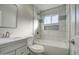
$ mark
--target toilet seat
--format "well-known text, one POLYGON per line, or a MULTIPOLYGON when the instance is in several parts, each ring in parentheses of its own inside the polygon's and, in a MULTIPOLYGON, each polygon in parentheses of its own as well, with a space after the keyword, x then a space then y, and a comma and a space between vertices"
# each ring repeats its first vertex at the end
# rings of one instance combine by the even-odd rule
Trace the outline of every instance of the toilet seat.
POLYGON ((39 53, 37 54, 42 53, 44 52, 44 47, 40 45, 35 45, 37 44, 29 46, 30 50, 35 53, 39 53))

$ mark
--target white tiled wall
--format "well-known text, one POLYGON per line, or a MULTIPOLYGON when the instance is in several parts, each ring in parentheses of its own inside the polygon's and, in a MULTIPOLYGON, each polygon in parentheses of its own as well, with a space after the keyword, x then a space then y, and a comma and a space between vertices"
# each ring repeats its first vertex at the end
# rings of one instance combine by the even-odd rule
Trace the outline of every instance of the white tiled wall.
POLYGON ((42 23, 41 36, 41 38, 47 40, 53 40, 51 41, 55 40, 54 41, 66 42, 66 32, 65 27, 66 29, 66 23, 65 22, 67 21, 63 20, 65 21, 62 20, 59 25, 59 30, 44 30, 43 27, 44 27, 42 23))

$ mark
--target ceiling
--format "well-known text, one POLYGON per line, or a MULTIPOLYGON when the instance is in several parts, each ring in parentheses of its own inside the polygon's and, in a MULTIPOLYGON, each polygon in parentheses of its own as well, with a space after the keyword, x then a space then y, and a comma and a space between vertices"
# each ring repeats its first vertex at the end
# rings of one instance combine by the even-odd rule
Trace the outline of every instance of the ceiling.
POLYGON ((61 4, 37 4, 33 5, 36 7, 41 11, 42 11, 52 8, 57 7, 63 5, 61 4))

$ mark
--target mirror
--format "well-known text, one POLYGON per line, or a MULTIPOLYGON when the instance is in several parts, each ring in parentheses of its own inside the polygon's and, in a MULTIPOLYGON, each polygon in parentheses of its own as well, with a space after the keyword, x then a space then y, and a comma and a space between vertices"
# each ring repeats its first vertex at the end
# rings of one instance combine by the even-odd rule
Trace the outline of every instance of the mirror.
POLYGON ((16 5, 8 4, 0 4, 0 28, 16 28, 17 26, 17 20, 16 22, 17 18, 16 20, 17 14, 17 6, 16 5))
POLYGON ((75 13, 76 17, 75 15, 76 19, 75 17, 75 24, 76 22, 75 27, 75 31, 76 33, 74 34, 79 35, 79 5, 78 4, 74 6, 76 7, 75 10, 76 10, 75 13))

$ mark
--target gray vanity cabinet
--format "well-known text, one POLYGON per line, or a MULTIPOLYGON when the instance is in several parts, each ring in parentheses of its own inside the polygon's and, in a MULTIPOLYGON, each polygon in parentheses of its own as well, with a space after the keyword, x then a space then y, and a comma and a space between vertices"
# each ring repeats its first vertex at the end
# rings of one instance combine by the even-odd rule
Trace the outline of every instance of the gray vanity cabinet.
POLYGON ((27 55, 29 52, 28 48, 27 50, 26 40, 24 39, 25 40, 14 41, 16 42, 11 42, 6 44, 0 45, 0 55, 27 55))

